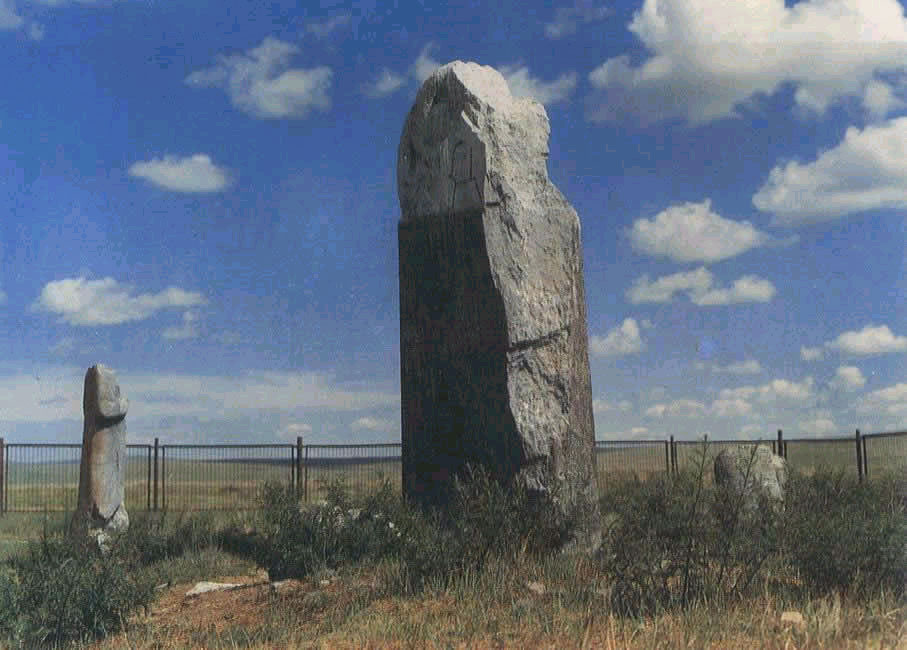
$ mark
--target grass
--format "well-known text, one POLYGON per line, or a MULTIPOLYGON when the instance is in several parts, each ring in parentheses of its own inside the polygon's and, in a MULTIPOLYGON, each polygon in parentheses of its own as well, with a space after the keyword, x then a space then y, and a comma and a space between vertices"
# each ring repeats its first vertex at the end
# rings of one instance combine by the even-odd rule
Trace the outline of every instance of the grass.
MULTIPOLYGON (((396 484, 372 494, 344 491, 338 481, 324 486, 325 503, 299 508, 295 493, 275 484, 260 494, 263 508, 239 512, 132 514, 132 527, 113 552, 131 582, 113 581, 98 563, 86 580, 79 562, 68 561, 65 546, 53 551, 79 599, 65 599, 69 612, 98 611, 100 625, 69 622, 61 628, 78 647, 120 648, 249 647, 535 647, 894 648, 907 646, 907 528, 904 483, 878 476, 861 484, 842 471, 794 472, 783 512, 746 515, 736 510, 735 499, 707 481, 715 449, 700 447, 700 455, 673 477, 653 467, 646 480, 635 478, 604 485, 601 504, 606 535, 601 553, 591 556, 547 552, 547 543, 561 533, 528 522, 522 498, 480 478, 463 487, 463 499, 445 524, 400 502, 396 484), (244 583, 244 588, 190 599, 184 595, 197 579, 244 583), (100 575, 122 602, 115 611, 103 608, 92 575, 100 575), (792 609, 803 615, 803 624, 781 622, 781 614, 792 609), (290 578, 280 590, 270 587, 266 568, 273 578, 290 578), (153 589, 154 602, 142 609, 148 588, 153 589)), ((0 620, 23 639, 36 639, 31 622, 40 611, 43 631, 60 605, 48 607, 40 597, 59 588, 59 573, 45 577, 20 561, 0 593, 0 620), (24 609, 6 598, 31 579, 33 605, 24 609)), ((67 523, 59 513, 0 516, 0 542, 25 534, 37 540, 45 529, 52 539, 67 523)), ((349 477, 332 467, 334 478, 349 477)))

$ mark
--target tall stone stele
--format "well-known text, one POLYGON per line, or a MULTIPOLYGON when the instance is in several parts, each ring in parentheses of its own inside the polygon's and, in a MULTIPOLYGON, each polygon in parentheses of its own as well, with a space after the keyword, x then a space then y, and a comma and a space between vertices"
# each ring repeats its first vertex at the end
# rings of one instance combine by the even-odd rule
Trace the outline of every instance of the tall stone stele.
POLYGON ((405 497, 427 505, 445 505, 455 476, 464 476, 466 464, 483 466, 504 483, 521 482, 533 495, 549 500, 564 517, 578 517, 595 527, 594 431, 579 216, 547 176, 549 124, 544 107, 534 100, 513 98, 504 77, 491 67, 456 61, 441 67, 424 82, 407 118, 398 150, 397 175, 402 217, 398 227, 401 328, 401 381, 403 476, 405 497))
POLYGON ((85 376, 83 402, 84 420, 78 503, 71 525, 71 533, 95 537, 103 548, 112 533, 123 531, 128 528, 129 522, 124 500, 125 494, 125 476, 127 457, 125 417, 128 409, 128 400, 122 396, 114 371, 103 365, 99 364, 88 369, 85 376))

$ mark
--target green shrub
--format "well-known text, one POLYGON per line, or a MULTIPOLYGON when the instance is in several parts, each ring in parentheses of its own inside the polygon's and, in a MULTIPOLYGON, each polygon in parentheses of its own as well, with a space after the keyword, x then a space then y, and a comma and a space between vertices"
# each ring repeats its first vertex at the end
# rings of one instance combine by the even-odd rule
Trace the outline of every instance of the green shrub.
POLYGON ((116 550, 104 556, 92 543, 77 544, 60 535, 31 543, 23 553, 10 559, 5 573, 0 579, 0 624, 3 633, 13 644, 29 646, 103 636, 120 629, 129 613, 150 604, 154 593, 153 582, 134 578, 127 563, 116 550))
POLYGON ((705 600, 713 601, 741 597, 764 574, 767 563, 777 553, 780 521, 775 508, 763 498, 757 509, 745 509, 743 497, 730 489, 715 486, 705 481, 708 456, 704 446, 695 468, 669 476, 660 476, 645 482, 637 480, 622 482, 602 498, 601 507, 609 526, 600 556, 611 586, 611 605, 617 612, 635 615, 653 613, 666 608, 684 607, 705 600))
POLYGON ((861 482, 841 471, 821 470, 808 477, 796 474, 792 475, 785 521, 785 544, 786 556, 810 591, 817 594, 832 592, 870 593, 881 588, 890 589, 899 594, 904 594, 907 580, 907 527, 902 489, 897 479, 876 479, 861 482))
POLYGON ((166 513, 161 515, 144 514, 132 520, 128 529, 119 539, 117 543, 119 554, 135 565, 146 566, 161 561, 181 556, 190 550, 199 550, 218 545, 218 536, 210 513, 199 513, 190 516, 181 511, 172 522, 166 513))

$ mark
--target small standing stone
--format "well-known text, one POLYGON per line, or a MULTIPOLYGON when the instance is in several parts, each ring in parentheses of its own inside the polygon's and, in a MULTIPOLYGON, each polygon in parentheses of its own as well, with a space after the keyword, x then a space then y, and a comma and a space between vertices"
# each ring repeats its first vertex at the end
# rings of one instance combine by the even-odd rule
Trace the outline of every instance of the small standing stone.
POLYGON ((784 490, 787 478, 787 468, 785 459, 775 454, 766 445, 758 445, 754 448, 750 445, 738 445, 729 449, 722 450, 717 456, 714 463, 714 475, 716 484, 728 487, 738 494, 744 494, 744 507, 750 511, 757 507, 760 492, 778 506, 783 502, 784 490))
POLYGON ((78 504, 71 526, 71 532, 75 534, 87 534, 97 539, 100 546, 106 549, 111 533, 124 531, 128 528, 129 520, 124 501, 125 495, 125 475, 127 458, 125 417, 128 409, 128 400, 122 396, 113 370, 103 365, 99 364, 88 369, 85 376, 83 403, 84 420, 78 504))

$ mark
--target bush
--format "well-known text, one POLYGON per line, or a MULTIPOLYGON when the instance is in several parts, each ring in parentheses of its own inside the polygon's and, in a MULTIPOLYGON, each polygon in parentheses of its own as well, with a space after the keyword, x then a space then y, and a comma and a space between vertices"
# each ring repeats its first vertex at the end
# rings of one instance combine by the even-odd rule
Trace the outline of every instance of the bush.
POLYGON ((332 485, 324 502, 313 507, 301 508, 294 489, 271 483, 263 489, 261 525, 256 535, 242 535, 235 531, 225 542, 227 548, 252 557, 274 579, 303 576, 324 568, 335 568, 345 563, 399 561, 402 566, 402 589, 408 592, 418 591, 431 581, 444 581, 459 571, 481 568, 490 556, 510 557, 523 552, 542 552, 560 546, 567 538, 567 528, 524 490, 508 490, 481 470, 469 472, 466 480, 456 482, 453 501, 447 513, 426 512, 403 502, 387 482, 377 493, 358 504, 352 503, 341 484, 332 485))
POLYGON ((208 513, 202 513, 190 516, 180 512, 172 524, 166 513, 159 516, 148 514, 135 518, 130 524, 129 528, 117 541, 118 553, 132 563, 139 566, 146 566, 160 561, 179 557, 191 550, 199 550, 218 545, 218 539, 212 516, 208 513))
POLYGON ((705 600, 725 600, 742 596, 765 570, 768 560, 778 552, 779 521, 776 511, 764 498, 757 509, 745 509, 743 496, 728 488, 717 487, 706 482, 707 453, 704 447, 696 467, 671 476, 660 476, 645 482, 635 480, 622 483, 602 499, 601 507, 611 525, 607 535, 608 540, 600 555, 611 586, 611 606, 620 613, 633 615, 648 614, 667 608, 683 607, 705 600))
POLYGON ((134 578, 127 563, 116 550, 104 556, 93 543, 74 544, 72 540, 59 536, 31 543, 23 554, 10 559, 5 573, 0 579, 0 628, 6 637, 15 643, 30 646, 103 636, 120 629, 129 613, 150 604, 154 591, 153 581, 134 578))
POLYGON ((862 482, 841 472, 821 470, 809 477, 794 474, 792 478, 785 524, 785 554, 809 591, 819 594, 831 592, 868 593, 884 588, 903 596, 907 579, 907 526, 903 496, 897 479, 876 479, 862 482))

